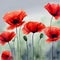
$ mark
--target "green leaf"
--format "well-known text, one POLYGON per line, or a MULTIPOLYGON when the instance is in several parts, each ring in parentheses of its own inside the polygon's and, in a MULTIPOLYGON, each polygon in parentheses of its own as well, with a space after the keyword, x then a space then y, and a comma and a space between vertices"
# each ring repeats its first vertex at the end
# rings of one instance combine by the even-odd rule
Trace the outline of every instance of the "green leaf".
POLYGON ((26 42, 27 41, 27 37, 25 36, 23 36, 23 38, 26 42))
POLYGON ((40 34, 40 39, 43 38, 43 33, 40 34))

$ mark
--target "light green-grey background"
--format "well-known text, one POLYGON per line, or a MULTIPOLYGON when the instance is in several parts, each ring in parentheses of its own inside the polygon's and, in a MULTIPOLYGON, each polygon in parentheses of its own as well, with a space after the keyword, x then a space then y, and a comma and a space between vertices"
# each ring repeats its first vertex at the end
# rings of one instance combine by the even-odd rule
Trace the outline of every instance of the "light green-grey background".
MULTIPOLYGON (((3 18, 2 18, 6 12, 13 11, 13 10, 20 10, 20 9, 24 9, 26 12, 28 16, 24 19, 27 23, 28 21, 39 21, 39 22, 43 22, 46 26, 49 26, 50 24, 51 15, 44 9, 44 5, 47 4, 48 2, 51 2, 51 3, 58 3, 59 2, 60 3, 59 0, 0 0, 0 33, 6 30, 6 27, 7 27, 6 23, 3 21, 3 18)), ((51 53, 51 44, 49 44, 44 41, 46 40, 46 37, 44 36, 44 38, 41 40, 41 42, 40 42, 41 44, 40 44, 42 48, 42 56, 47 58, 46 58, 40 60, 49 60, 50 59, 51 60, 51 54, 50 53, 51 53), (49 55, 50 54, 50 55, 49 55)), ((22 37, 23 35, 21 31, 21 49, 22 49, 22 52, 21 53, 22 53, 22 56, 25 56, 26 44, 22 37)), ((39 47, 37 47, 37 43, 39 39, 39 35, 40 33, 38 34, 39 33, 35 34, 35 36, 34 36, 35 50, 38 55, 38 49, 39 47), (37 35, 37 36, 36 36, 37 35)), ((52 25, 60 27, 60 19, 56 21, 54 18, 52 23, 52 25)), ((0 45, 0 54, 1 54, 2 50, 5 50, 6 49, 6 50, 9 49, 9 46, 7 45, 6 46, 2 46, 0 45)), ((57 46, 57 43, 54 44, 54 53, 56 52, 56 49, 59 49, 59 47, 58 48, 56 47, 57 46)), ((32 34, 30 34, 27 36, 29 40, 28 41, 28 44, 30 42, 31 39, 30 38, 32 34)), ((21 60, 26 60, 25 57, 23 57, 24 59, 21 60)), ((55 59, 55 60, 59 60, 59 59, 55 59)), ((53 54, 56 55, 56 54, 53 54)), ((36 59, 36 60, 38 60, 36 59)), ((11 42, 10 43, 11 43, 11 42)), ((30 51, 29 51, 30 52, 30 51)))

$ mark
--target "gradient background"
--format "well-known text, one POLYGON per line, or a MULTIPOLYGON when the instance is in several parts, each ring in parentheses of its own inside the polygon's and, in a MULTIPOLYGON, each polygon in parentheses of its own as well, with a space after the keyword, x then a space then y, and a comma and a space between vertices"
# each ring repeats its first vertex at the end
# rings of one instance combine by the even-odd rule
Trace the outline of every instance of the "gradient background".
MULTIPOLYGON (((39 22, 43 22, 46 26, 49 26, 50 23, 51 15, 44 9, 44 5, 47 4, 49 2, 50 3, 51 2, 51 3, 60 3, 59 0, 2 0, 0 1, 0 32, 5 31, 5 28, 6 28, 6 23, 3 21, 3 17, 5 13, 10 11, 19 10, 22 9, 25 10, 28 16, 24 19, 27 22, 27 21, 30 21, 33 20, 33 21, 39 21, 39 22)), ((42 52, 43 52, 43 55, 45 58, 40 60, 49 60, 50 59, 51 60, 51 54, 50 53, 51 52, 51 44, 48 44, 46 42, 44 42, 45 40, 47 38, 45 37, 42 39, 41 46, 42 46, 42 52), (50 55, 49 55, 50 54, 50 55)), ((25 59, 26 60, 25 58, 25 54, 24 54, 25 48, 26 46, 23 45, 27 45, 25 43, 23 40, 21 41, 21 47, 22 47, 22 55, 23 55, 23 59, 22 60, 24 60, 25 59)), ((58 21, 55 21, 55 19, 53 21, 52 25, 54 25, 54 26, 59 26, 60 27, 60 19, 58 21)), ((56 47, 57 44, 59 44, 58 42, 57 43, 55 43, 55 45, 54 45, 55 47, 54 47, 54 56, 57 56, 56 53, 55 53, 57 49, 60 49, 59 47, 56 47)), ((9 49, 9 47, 7 45, 3 47, 3 46, 0 46, 0 54, 1 54, 2 50, 5 50, 7 46, 7 49, 9 49)), ((37 51, 38 54, 38 48, 36 48, 37 45, 37 40, 39 39, 35 36, 35 48, 37 49, 36 51, 37 51)), ((21 36, 21 40, 23 35, 21 32, 22 36, 21 36)), ((30 35, 29 35, 29 40, 30 40, 30 35)), ((58 60, 60 60, 60 58, 58 58, 58 60)), ((55 60, 57 60, 57 58, 55 60)), ((38 34, 37 34, 38 35, 38 34)), ((59 45, 60 46, 60 45, 59 45)), ((37 60, 37 59, 36 60, 37 60)))

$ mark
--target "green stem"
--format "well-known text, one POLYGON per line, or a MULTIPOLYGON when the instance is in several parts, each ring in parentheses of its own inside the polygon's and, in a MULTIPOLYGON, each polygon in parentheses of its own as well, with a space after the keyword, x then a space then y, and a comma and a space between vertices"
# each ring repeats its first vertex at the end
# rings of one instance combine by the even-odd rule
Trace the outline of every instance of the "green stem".
MULTIPOLYGON (((41 46, 39 45, 40 41, 40 38, 38 42, 38 46, 39 58, 40 56, 41 54, 42 56, 41 51, 41 46)), ((41 59, 39 59, 39 60, 40 60, 41 59)))
POLYGON ((18 36, 18 32, 17 28, 16 28, 17 40, 17 60, 19 60, 19 43, 18 36))
POLYGON ((14 59, 15 60, 16 60, 16 56, 15 45, 15 37, 13 41, 12 40, 13 44, 13 49, 14 47, 13 55, 15 52, 14 59))
MULTIPOLYGON (((53 17, 52 16, 50 23, 50 34, 51 32, 52 21, 53 17)), ((52 43, 52 60, 53 60, 53 41, 52 43)))
POLYGON ((9 42, 8 43, 9 47, 10 47, 11 52, 12 54, 12 50, 11 49, 12 49, 9 42))
POLYGON ((8 43, 8 44, 10 48, 13 58, 13 60, 14 60, 14 56, 13 55, 11 46, 9 42, 8 43))
POLYGON ((50 28, 52 24, 52 22, 53 17, 52 15, 50 22, 50 28))
POLYGON ((29 60, 28 55, 29 51, 28 53, 28 42, 26 41, 27 53, 27 60, 29 60))
POLYGON ((53 60, 53 41, 52 43, 52 60, 53 60))
POLYGON ((33 40, 34 36, 34 32, 32 35, 32 42, 33 54, 32 58, 33 56, 33 60, 34 60, 34 42, 33 40))
POLYGON ((21 33, 21 26, 19 29, 19 50, 20 52, 19 57, 21 57, 21 39, 20 41, 21 37, 20 35, 21 33))

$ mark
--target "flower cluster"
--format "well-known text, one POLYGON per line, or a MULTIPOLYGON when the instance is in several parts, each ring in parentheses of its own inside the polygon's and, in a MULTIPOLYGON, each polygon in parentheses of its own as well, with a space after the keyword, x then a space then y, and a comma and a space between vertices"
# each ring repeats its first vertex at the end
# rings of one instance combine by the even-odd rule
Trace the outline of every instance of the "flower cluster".
MULTIPOLYGON (((12 12, 9 12, 7 13, 3 17, 3 20, 9 25, 7 28, 7 31, 5 31, 0 34, 0 44, 4 46, 7 43, 9 44, 10 41, 12 41, 15 36, 17 35, 17 29, 18 29, 18 27, 21 28, 21 26, 23 26, 23 28, 21 29, 24 34, 29 34, 31 31, 33 34, 37 32, 42 32, 43 31, 46 35, 48 37, 48 39, 46 39, 46 42, 49 42, 50 43, 50 42, 54 42, 54 41, 60 40, 60 27, 56 27, 51 25, 50 26, 46 26, 41 22, 30 21, 26 23, 24 20, 25 17, 27 17, 27 13, 23 10, 12 11, 12 12), (8 29, 9 31, 14 29, 16 29, 16 33, 12 31, 12 32, 8 32, 8 29), (25 24, 24 23, 25 23, 25 24), (24 25, 23 25, 24 24, 24 25)), ((55 18, 55 20, 58 20, 60 18, 60 5, 59 4, 50 4, 50 3, 47 4, 44 6, 45 8, 52 15, 53 18, 55 18)), ((9 51, 3 51, 1 57, 2 60, 15 60, 13 59, 12 52, 9 51)), ((19 43, 18 43, 19 41, 18 40, 20 40, 20 38, 18 39, 18 37, 20 37, 20 35, 19 36, 17 36, 17 42, 18 44, 17 44, 17 49, 19 50, 18 46, 19 47, 19 43)), ((26 36, 24 36, 25 41, 27 41, 27 37, 26 36)), ((18 53, 18 56, 21 55, 18 53)), ((42 37, 42 35, 39 36, 42 37)), ((32 44, 33 44, 33 41, 32 41, 32 44)), ((34 57, 34 54, 33 54, 33 57, 34 57)), ((34 52, 34 50, 33 51, 34 52)), ((19 31, 20 32, 20 31, 19 31)), ((34 60, 34 59, 33 59, 34 60)))

